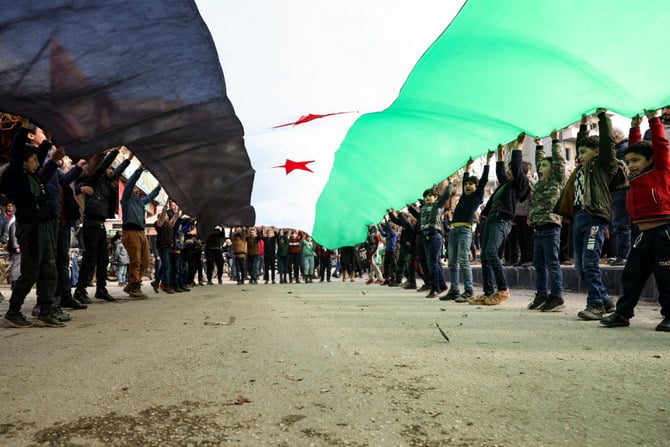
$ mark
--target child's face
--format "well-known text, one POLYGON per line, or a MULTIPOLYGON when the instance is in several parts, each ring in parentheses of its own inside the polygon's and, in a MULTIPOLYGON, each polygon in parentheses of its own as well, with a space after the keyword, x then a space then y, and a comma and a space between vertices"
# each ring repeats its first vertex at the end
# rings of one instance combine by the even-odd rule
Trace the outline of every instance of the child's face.
POLYGON ((580 146, 578 149, 578 156, 579 162, 581 166, 586 166, 587 163, 594 158, 599 154, 599 148, 595 149, 587 146, 580 146))
POLYGON ((475 192, 476 190, 476 184, 471 182, 465 182, 464 185, 464 193, 467 195, 469 195, 475 192))
POLYGON ((37 154, 32 154, 30 157, 23 162, 23 169, 27 172, 31 174, 34 174, 37 170, 39 166, 39 164, 37 154))
POLYGON ((428 204, 431 204, 436 202, 437 200, 437 196, 432 194, 430 194, 425 196, 424 197, 424 202, 428 204))
POLYGON ((40 146, 47 138, 44 132, 41 128, 37 127, 34 133, 30 132, 28 134, 28 138, 31 142, 33 144, 36 146, 40 146))
POLYGON ((538 169, 538 174, 539 180, 543 180, 547 178, 551 175, 552 171, 552 165, 550 161, 548 160, 542 160, 538 169))
POLYGON ((630 172, 632 176, 636 176, 640 174, 643 170, 652 164, 652 160, 647 158, 640 154, 636 153, 627 153, 625 156, 625 160, 630 172))

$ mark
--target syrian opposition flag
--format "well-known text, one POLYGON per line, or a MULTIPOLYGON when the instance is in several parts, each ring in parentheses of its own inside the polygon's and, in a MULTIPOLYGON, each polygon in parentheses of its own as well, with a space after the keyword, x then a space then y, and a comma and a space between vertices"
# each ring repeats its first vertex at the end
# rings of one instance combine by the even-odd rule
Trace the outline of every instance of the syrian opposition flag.
POLYGON ((670 16, 670 2, 659 0, 632 3, 627 0, 600 0, 524 1, 468 0, 454 20, 417 63, 394 103, 384 111, 361 116, 348 132, 337 152, 329 179, 315 204, 314 239, 327 246, 349 245, 364 240, 367 223, 379 221, 389 207, 400 208, 418 198, 424 189, 452 174, 466 163, 468 156, 483 156, 488 149, 512 140, 523 130, 530 135, 546 136, 555 128, 561 128, 579 120, 581 115, 602 107, 632 118, 644 108, 659 108, 670 104, 670 85, 664 79, 670 68, 666 41, 662 37, 670 16))
MULTIPOLYGON (((359 116, 355 113, 329 114, 359 109, 355 97, 342 109, 303 110, 304 118, 293 123, 273 122, 267 132, 245 132, 228 96, 222 68, 211 34, 192 0, 143 1, 117 0, 54 0, 46 2, 5 2, 0 20, 0 112, 28 116, 53 133, 55 143, 64 145, 71 156, 87 156, 121 144, 132 150, 190 215, 198 216, 203 236, 218 224, 291 226, 311 232, 316 241, 331 248, 358 243, 365 239, 366 225, 380 220, 388 207, 400 208, 416 199, 424 189, 457 171, 470 156, 484 155, 489 148, 511 140, 520 132, 541 136, 579 120, 581 114, 603 107, 626 116, 670 104, 670 88, 664 78, 670 69, 664 33, 670 13, 670 1, 591 0, 532 1, 467 0, 455 18, 417 62, 392 105, 385 110, 359 116), (313 119, 309 113, 330 115, 313 119)), ((271 56, 292 62, 292 48, 274 48, 271 56)), ((262 45, 281 47, 281 36, 269 32, 262 45)), ((282 77, 259 69, 266 84, 281 83, 282 77)), ((379 2, 378 24, 385 25, 384 2, 379 2)), ((262 111, 268 98, 255 98, 254 109, 262 111)), ((252 2, 237 2, 235 8, 259 7, 252 2)), ((335 72, 328 78, 334 87, 341 80, 335 72)), ((391 27, 396 34, 406 32, 401 23, 391 27)), ((332 23, 326 20, 320 25, 326 35, 332 23)), ((336 44, 317 51, 335 52, 336 44)), ((322 6, 307 1, 313 12, 322 6)), ((336 66, 351 71, 345 60, 336 66)), ((217 50, 226 53, 226 41, 217 50)))

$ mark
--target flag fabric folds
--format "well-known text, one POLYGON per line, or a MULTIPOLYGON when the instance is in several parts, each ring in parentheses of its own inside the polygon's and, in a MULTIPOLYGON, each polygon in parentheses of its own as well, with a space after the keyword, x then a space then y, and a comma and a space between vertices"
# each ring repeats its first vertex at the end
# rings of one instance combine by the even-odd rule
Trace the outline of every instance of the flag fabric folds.
POLYGON ((54 142, 64 146, 71 157, 87 156, 109 148, 126 145, 164 186, 169 195, 190 215, 197 216, 205 236, 216 224, 253 225, 256 216, 250 202, 254 172, 244 146, 243 129, 226 94, 224 77, 210 33, 192 0, 155 1, 101 0, 4 2, 0 24, 0 111, 30 117, 52 133, 54 142))
POLYGON ((384 111, 361 116, 348 132, 335 157, 333 168, 328 181, 317 202, 313 234, 315 240, 332 247, 357 243, 365 238, 366 224, 379 221, 388 207, 400 207, 417 199, 422 190, 442 180, 464 165, 470 155, 479 157, 498 144, 510 141, 521 131, 540 136, 577 121, 581 115, 603 107, 626 116, 632 116, 646 108, 657 108, 670 104, 670 88, 664 78, 670 68, 666 45, 662 35, 670 15, 670 3, 660 0, 631 3, 625 0, 570 0, 533 2, 517 1, 501 3, 494 0, 468 0, 454 20, 417 63, 394 103, 384 111))

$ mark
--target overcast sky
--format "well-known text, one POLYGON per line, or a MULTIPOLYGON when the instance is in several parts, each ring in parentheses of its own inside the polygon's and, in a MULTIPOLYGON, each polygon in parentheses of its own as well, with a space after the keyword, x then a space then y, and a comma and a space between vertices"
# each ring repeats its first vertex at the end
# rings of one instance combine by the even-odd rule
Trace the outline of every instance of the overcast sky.
POLYGON ((464 1, 436 0, 338 0, 334 1, 290 0, 279 2, 268 0, 196 0, 197 5, 213 36, 221 62, 229 96, 248 136, 282 123, 293 121, 309 113, 321 114, 343 111, 371 112, 385 109, 392 103, 416 62, 447 26, 462 5, 464 1))

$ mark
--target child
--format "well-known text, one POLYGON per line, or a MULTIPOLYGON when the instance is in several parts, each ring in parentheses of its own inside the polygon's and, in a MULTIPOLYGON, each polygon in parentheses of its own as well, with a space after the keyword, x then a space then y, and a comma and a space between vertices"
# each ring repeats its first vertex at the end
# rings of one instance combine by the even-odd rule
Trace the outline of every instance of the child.
POLYGON ((499 250, 510 231, 517 203, 524 200, 529 193, 529 184, 527 175, 522 164, 522 150, 521 146, 526 136, 522 133, 511 143, 512 149, 511 161, 506 170, 504 163, 504 145, 498 145, 498 160, 496 166, 496 174, 500 184, 487 203, 481 215, 486 216, 486 224, 483 230, 481 256, 484 294, 467 301, 472 305, 498 305, 509 298, 509 293, 506 274, 499 255, 499 250), (494 278, 496 283, 497 290, 494 294, 494 278))
POLYGON ((629 145, 625 152, 625 158, 631 176, 627 198, 627 208, 632 221, 638 226, 640 233, 635 240, 626 262, 622 276, 623 294, 616 304, 616 312, 600 320, 601 324, 610 327, 628 326, 634 314, 634 309, 649 275, 653 272, 659 292, 659 301, 664 318, 656 328, 657 331, 670 332, 670 189, 667 184, 670 177, 670 148, 663 125, 654 110, 645 110, 651 132, 651 143, 642 140, 639 127, 641 120, 639 115, 633 118, 629 139, 629 145))
POLYGON ((462 194, 453 212, 451 228, 448 234, 449 241, 448 246, 448 261, 451 285, 448 293, 439 300, 449 300, 453 299, 457 302, 464 303, 474 296, 472 271, 469 259, 469 254, 472 243, 472 227, 475 212, 482 203, 486 186, 488 182, 489 166, 490 160, 495 152, 490 151, 487 155, 486 164, 483 170, 481 180, 474 176, 470 176, 469 171, 473 161, 471 157, 466 164, 463 179, 462 194), (459 266, 463 273, 464 287, 464 292, 461 296, 459 290, 459 266))
POLYGON ((426 298, 436 298, 440 292, 446 289, 446 284, 442 270, 439 261, 443 242, 441 217, 443 213, 445 203, 451 195, 453 185, 449 182, 440 196, 435 187, 425 190, 423 194, 424 202, 421 208, 420 217, 420 228, 424 243, 430 279, 430 291, 426 298))
POLYGON ((397 286, 399 283, 396 277, 397 263, 397 253, 396 253, 398 238, 398 233, 393 226, 391 220, 387 216, 383 223, 379 224, 379 232, 385 241, 385 251, 383 257, 383 272, 385 284, 389 286, 397 286))
POLYGON ((48 191, 45 185, 56 172, 57 164, 65 155, 63 148, 53 148, 48 161, 40 171, 37 148, 51 145, 42 130, 26 120, 14 140, 10 149, 10 162, 2 176, 2 186, 12 185, 4 191, 16 206, 15 220, 16 234, 21 252, 20 275, 14 284, 9 302, 9 308, 4 317, 4 322, 8 327, 22 328, 34 325, 20 312, 24 302, 33 285, 37 283, 38 320, 41 325, 49 327, 64 327, 63 323, 53 315, 53 297, 56 291, 58 275, 55 262, 55 243, 53 233, 49 223, 53 216, 49 203, 48 191))
POLYGON ((564 308, 564 302, 562 298, 563 279, 560 265, 559 254, 561 222, 561 216, 552 212, 560 195, 565 179, 565 162, 562 146, 558 140, 558 132, 554 129, 550 134, 552 141, 552 157, 544 157, 544 150, 540 139, 536 137, 536 168, 539 179, 535 184, 531 200, 531 205, 529 215, 530 224, 534 227, 534 251, 533 262, 536 272, 536 292, 535 299, 528 305, 528 309, 546 312, 558 311, 564 308), (548 282, 551 287, 548 295, 548 282))
POLYGON ((241 233, 237 232, 233 236, 232 248, 235 259, 236 271, 236 275, 237 285, 243 285, 246 278, 246 267, 247 245, 247 241, 243 239, 241 233))
POLYGON ((117 233, 119 237, 114 241, 114 249, 115 257, 117 265, 117 278, 119 286, 125 286, 127 282, 127 276, 128 268, 130 263, 130 259, 127 251, 121 240, 120 236, 121 235, 117 233))
POLYGON ((303 269, 303 275, 305 283, 312 283, 314 274, 315 266, 315 259, 314 259, 316 251, 315 243, 312 239, 311 235, 306 235, 301 244, 301 250, 303 269))
POLYGON ((617 171, 612 126, 605 109, 599 108, 595 112, 599 119, 599 136, 587 136, 587 116, 583 115, 577 142, 579 167, 575 168, 564 189, 554 211, 558 214, 573 219, 574 264, 588 290, 586 308, 578 313, 578 317, 585 320, 600 320, 604 313, 614 311, 614 303, 609 297, 603 282, 599 263, 606 231, 610 221, 611 207, 611 197, 609 186, 617 171))

